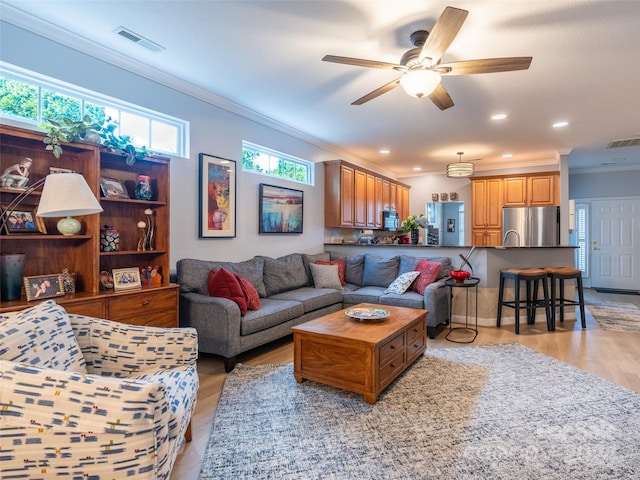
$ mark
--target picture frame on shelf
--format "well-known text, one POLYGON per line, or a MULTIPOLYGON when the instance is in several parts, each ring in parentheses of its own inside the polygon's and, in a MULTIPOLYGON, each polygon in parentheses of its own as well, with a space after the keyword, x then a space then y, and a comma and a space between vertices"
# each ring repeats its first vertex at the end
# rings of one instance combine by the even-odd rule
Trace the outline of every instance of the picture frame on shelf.
POLYGON ((4 227, 4 233, 10 235, 33 234, 47 234, 46 227, 42 218, 37 216, 37 207, 21 205, 9 211, 9 204, 0 204, 0 216, 8 218, 4 227))
POLYGON ((77 173, 76 171, 72 169, 50 166, 49 169, 49 174, 66 173, 77 173))
POLYGON ((25 289, 26 297, 27 301, 39 300, 61 296, 65 294, 62 274, 48 274, 50 275, 28 276, 23 277, 23 281, 25 289))
POLYGON ((446 193, 440 193, 440 197, 441 201, 445 202, 448 201, 448 194, 446 193))
POLYGON ((438 202, 439 200, 439 194, 435 193, 433 194, 432 195, 432 201, 434 202, 438 202))
POLYGON ((458 199, 458 193, 456 192, 451 192, 449 195, 450 200, 453 201, 457 201, 458 199))
POLYGON ((259 234, 303 234, 303 214, 304 192, 300 190, 293 189, 260 183, 259 188, 259 234))
POLYGON ((112 269, 113 285, 115 291, 134 289, 142 287, 139 268, 120 268, 120 269, 112 269))
POLYGON ((199 238, 234 238, 236 234, 236 161, 203 153, 199 153, 199 238))
POLYGON ((126 187, 123 181, 114 178, 108 177, 101 177, 100 182, 101 190, 104 197, 109 198, 113 198, 130 199, 130 197, 126 187))

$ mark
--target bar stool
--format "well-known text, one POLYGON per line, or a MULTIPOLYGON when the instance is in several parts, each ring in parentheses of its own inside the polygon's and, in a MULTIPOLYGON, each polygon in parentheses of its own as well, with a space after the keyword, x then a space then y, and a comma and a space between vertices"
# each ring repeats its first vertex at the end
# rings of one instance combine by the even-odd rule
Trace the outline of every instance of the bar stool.
POLYGON ((536 308, 544 307, 546 316, 548 331, 554 330, 551 314, 551 302, 549 298, 547 283, 548 272, 542 269, 529 268, 525 269, 514 269, 501 270, 500 274, 497 319, 497 327, 501 327, 502 309, 503 305, 515 309, 515 333, 519 335, 519 318, 520 309, 526 309, 527 315, 527 323, 532 325, 535 321, 536 308), (514 281, 514 300, 504 300, 504 287, 506 278, 514 281), (523 306, 520 297, 520 282, 524 280, 526 287, 526 299, 523 306), (544 300, 538 302, 537 297, 538 281, 542 284, 544 300))
POLYGON ((570 267, 548 267, 544 269, 550 279, 551 297, 551 320, 555 330, 556 307, 559 307, 560 315, 560 322, 564 322, 564 310, 565 306, 580 306, 581 324, 582 328, 586 329, 586 324, 585 307, 583 291, 582 274, 581 270, 570 267), (564 280, 575 280, 578 293, 578 301, 569 298, 565 298, 564 289, 564 280), (556 295, 559 291, 559 297, 556 295))

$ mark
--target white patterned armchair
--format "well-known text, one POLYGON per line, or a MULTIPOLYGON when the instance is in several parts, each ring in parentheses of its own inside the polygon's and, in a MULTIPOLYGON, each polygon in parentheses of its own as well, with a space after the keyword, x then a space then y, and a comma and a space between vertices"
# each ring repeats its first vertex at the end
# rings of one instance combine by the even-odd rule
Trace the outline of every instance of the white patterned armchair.
POLYGON ((141 327, 70 314, 51 300, 22 311, 0 316, 0 468, 3 478, 27 478, 35 480, 59 476, 64 478, 119 479, 133 477, 137 480, 168 479, 175 459, 183 443, 195 405, 198 383, 196 368, 197 335, 194 329, 141 327))

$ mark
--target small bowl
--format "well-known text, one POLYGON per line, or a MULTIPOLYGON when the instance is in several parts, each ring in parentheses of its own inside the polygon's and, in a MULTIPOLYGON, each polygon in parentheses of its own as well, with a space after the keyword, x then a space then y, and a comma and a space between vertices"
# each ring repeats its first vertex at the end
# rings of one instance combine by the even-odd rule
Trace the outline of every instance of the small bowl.
POLYGON ((454 270, 450 272, 449 276, 454 279, 455 279, 456 283, 463 283, 465 279, 469 278, 472 274, 468 271, 460 270, 454 270))

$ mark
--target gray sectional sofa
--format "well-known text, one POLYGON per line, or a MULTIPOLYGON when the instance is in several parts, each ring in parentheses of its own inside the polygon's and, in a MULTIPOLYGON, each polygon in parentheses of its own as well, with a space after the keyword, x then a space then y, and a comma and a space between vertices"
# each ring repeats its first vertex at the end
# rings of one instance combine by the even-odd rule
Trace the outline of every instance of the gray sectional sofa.
POLYGON ((176 282, 180 284, 180 327, 194 327, 198 332, 199 351, 219 355, 225 358, 225 371, 234 369, 237 355, 290 334, 292 327, 351 305, 365 302, 427 309, 428 334, 433 339, 436 327, 449 321, 449 293, 443 282, 451 269, 450 259, 445 257, 427 259, 442 263, 440 278, 425 289, 424 295, 409 291, 402 294, 387 294, 383 292, 399 274, 413 270, 421 258, 408 256, 399 256, 387 259, 368 254, 345 257, 329 252, 312 255, 296 253, 277 258, 258 256, 242 262, 223 262, 192 259, 182 259, 177 262, 176 282), (236 302, 225 298, 210 296, 207 285, 209 271, 224 268, 245 277, 254 286, 260 297, 260 309, 250 310, 243 317, 236 302), (343 257, 346 263, 345 285, 342 290, 331 288, 315 288, 309 265, 319 260, 332 260, 343 257))

